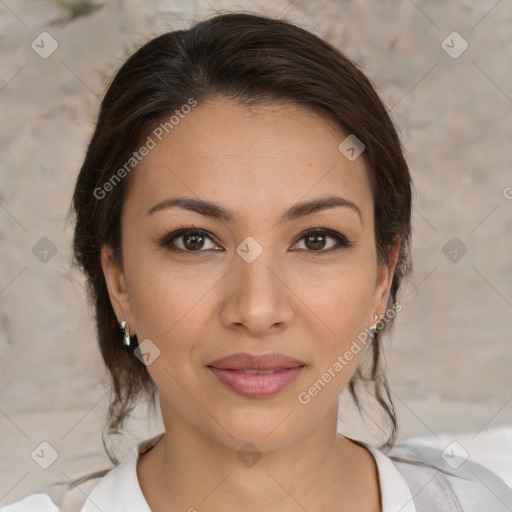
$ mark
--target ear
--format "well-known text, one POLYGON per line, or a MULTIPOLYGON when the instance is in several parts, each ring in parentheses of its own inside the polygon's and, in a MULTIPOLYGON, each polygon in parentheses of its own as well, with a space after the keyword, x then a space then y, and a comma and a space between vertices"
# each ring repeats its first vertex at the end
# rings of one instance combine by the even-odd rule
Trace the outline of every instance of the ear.
POLYGON ((379 319, 385 314, 392 284, 394 274, 398 259, 400 246, 400 238, 398 234, 393 239, 392 244, 388 246, 388 250, 389 268, 385 263, 379 262, 378 267, 376 283, 373 299, 373 308, 371 314, 372 317, 370 321, 371 325, 375 323, 373 316, 374 313, 378 313, 379 319))
POLYGON ((118 262, 114 260, 112 248, 106 244, 101 248, 101 263, 111 303, 116 315, 119 324, 124 320, 128 322, 130 329, 130 335, 136 334, 136 329, 135 320, 133 315, 131 302, 124 272, 118 262))

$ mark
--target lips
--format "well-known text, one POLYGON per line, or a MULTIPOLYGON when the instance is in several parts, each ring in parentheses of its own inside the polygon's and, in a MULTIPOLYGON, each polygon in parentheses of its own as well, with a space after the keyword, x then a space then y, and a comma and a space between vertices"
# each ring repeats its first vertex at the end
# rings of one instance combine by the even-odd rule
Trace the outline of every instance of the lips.
POLYGON ((217 378, 222 384, 239 395, 252 398, 264 398, 269 397, 286 388, 297 379, 305 366, 305 362, 276 353, 257 355, 252 355, 244 353, 238 353, 212 362, 207 367, 217 378))
POLYGON ((280 370, 300 367, 305 365, 305 362, 277 353, 272 353, 257 355, 253 355, 246 353, 237 353, 211 362, 206 366, 227 370, 249 370, 247 371, 259 370, 263 371, 268 370, 280 370))

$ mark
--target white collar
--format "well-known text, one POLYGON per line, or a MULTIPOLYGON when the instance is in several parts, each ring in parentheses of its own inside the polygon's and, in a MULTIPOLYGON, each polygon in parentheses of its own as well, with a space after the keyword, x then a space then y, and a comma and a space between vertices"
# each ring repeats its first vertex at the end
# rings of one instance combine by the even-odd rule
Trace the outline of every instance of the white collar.
POLYGON ((130 454, 122 463, 111 470, 104 476, 100 480, 96 487, 92 490, 80 512, 98 512, 98 510, 112 512, 151 512, 143 494, 138 480, 137 471, 137 462, 139 455, 150 449, 164 434, 160 434, 138 444, 131 452, 130 454))
MULTIPOLYGON (((112 512, 151 512, 140 487, 137 475, 137 461, 139 456, 156 444, 163 434, 159 434, 138 444, 121 464, 110 471, 103 477, 92 491, 80 512, 97 512, 101 510, 112 512)), ((382 501, 382 512, 417 512, 408 486, 391 459, 378 449, 364 443, 360 443, 374 456, 377 465, 382 501)))
POLYGON ((409 487, 399 471, 391 459, 378 449, 364 443, 361 443, 371 452, 375 459, 377 464, 382 501, 382 512, 417 512, 409 487))

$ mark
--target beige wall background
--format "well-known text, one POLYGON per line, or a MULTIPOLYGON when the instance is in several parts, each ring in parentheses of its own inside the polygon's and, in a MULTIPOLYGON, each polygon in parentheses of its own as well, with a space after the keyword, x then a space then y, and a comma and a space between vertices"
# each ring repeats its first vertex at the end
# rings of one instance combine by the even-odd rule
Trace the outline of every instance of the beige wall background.
MULTIPOLYGON (((94 116, 109 77, 132 50, 163 31, 184 28, 216 9, 248 10, 286 17, 325 38, 358 62, 377 87, 399 127, 415 183, 413 250, 415 274, 402 291, 403 310, 387 343, 389 375, 400 422, 400 438, 427 436, 438 442, 458 438, 467 447, 495 431, 512 438, 512 314, 512 172, 512 66, 512 3, 508 0, 458 1, 384 0, 264 1, 148 0, 78 1, 4 0, 0 2, 1 49, 0 94, 2 121, 0 128, 1 163, 0 212, 0 504, 5 504, 56 480, 66 480, 109 465, 100 436, 108 402, 103 366, 99 355, 82 275, 70 265, 72 228, 64 222, 74 184, 93 126, 94 116), (48 442, 59 455, 48 469, 41 468, 41 449, 48 463, 50 450, 40 442, 48 442)), ((140 440, 161 431, 159 419, 147 420, 144 406, 137 409, 124 437, 112 440, 122 457, 140 440)), ((340 429, 367 441, 376 428, 352 419, 348 427, 341 408, 340 429)))

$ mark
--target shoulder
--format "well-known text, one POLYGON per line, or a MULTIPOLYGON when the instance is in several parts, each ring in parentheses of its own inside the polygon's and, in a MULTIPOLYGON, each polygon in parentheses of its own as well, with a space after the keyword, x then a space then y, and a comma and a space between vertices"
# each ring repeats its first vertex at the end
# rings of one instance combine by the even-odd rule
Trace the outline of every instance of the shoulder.
POLYGON ((510 512, 512 508, 512 489, 497 475, 485 467, 467 458, 459 456, 452 451, 442 450, 428 446, 408 442, 397 444, 390 449, 384 452, 393 462, 410 488, 419 512, 423 510, 433 510, 473 512, 510 512))
MULTIPOLYGON (((102 508, 102 510, 112 510, 112 503, 116 501, 119 494, 118 490, 132 492, 134 487, 138 486, 136 471, 136 463, 138 456, 153 447, 163 435, 163 433, 140 442, 125 460, 115 467, 88 474, 71 483, 56 483, 37 493, 31 494, 21 500, 0 508, 0 512, 83 512, 87 510, 98 510, 97 504, 88 499, 91 493, 106 492, 106 498, 102 495, 101 499, 107 499, 110 508, 102 508), (129 486, 128 490, 123 488, 129 486)), ((139 494, 139 504, 142 499, 139 494)))
POLYGON ((0 512, 80 512, 85 503, 90 492, 96 487, 108 470, 91 474, 80 479, 78 485, 54 484, 36 493, 31 494, 20 500, 0 508, 0 512))

